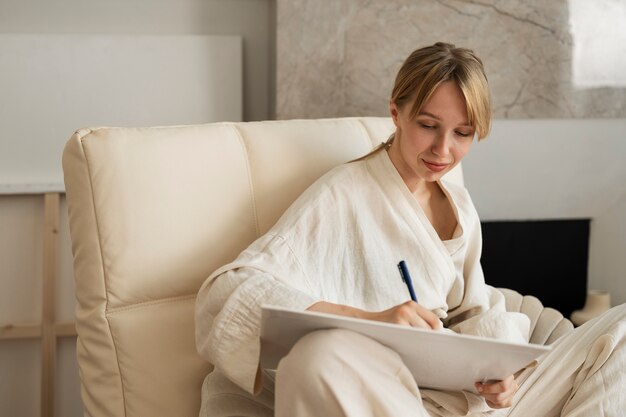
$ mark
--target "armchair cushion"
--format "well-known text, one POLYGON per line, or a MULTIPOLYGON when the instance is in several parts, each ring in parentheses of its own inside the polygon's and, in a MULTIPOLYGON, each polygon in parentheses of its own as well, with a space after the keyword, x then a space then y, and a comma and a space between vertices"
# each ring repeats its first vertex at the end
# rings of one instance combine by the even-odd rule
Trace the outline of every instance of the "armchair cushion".
POLYGON ((505 296, 507 311, 520 312, 526 314, 530 319, 530 343, 541 344, 550 344, 559 338, 570 332, 574 328, 572 323, 556 310, 548 307, 544 307, 540 301, 534 296, 524 296, 516 291, 510 289, 498 288, 505 296))

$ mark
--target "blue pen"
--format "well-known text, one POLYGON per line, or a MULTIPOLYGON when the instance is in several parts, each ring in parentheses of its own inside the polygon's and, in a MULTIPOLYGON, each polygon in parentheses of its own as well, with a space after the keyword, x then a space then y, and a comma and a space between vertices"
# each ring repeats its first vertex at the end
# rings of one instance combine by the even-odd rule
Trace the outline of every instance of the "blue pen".
POLYGON ((411 298, 414 302, 418 302, 415 294, 412 282, 412 280, 405 262, 404 260, 401 260, 398 265, 398 269, 399 269, 402 280, 404 281, 409 291, 411 298))

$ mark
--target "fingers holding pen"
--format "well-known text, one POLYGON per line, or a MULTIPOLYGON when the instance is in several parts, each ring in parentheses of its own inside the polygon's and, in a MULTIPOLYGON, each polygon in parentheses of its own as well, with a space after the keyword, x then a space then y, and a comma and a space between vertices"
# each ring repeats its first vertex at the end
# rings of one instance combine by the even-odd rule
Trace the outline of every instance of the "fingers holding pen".
POLYGON ((438 329, 442 327, 442 323, 438 316, 431 311, 416 303, 411 301, 404 304, 407 304, 407 308, 412 310, 414 315, 415 320, 409 323, 413 327, 421 327, 433 329, 438 329))
POLYGON ((431 329, 438 329, 442 327, 439 317, 429 310, 413 301, 407 301, 407 302, 380 312, 370 313, 371 315, 369 319, 374 320, 420 328, 431 329))
POLYGON ((382 313, 389 313, 391 320, 384 320, 397 324, 407 325, 412 327, 432 329, 439 329, 443 326, 440 320, 435 314, 419 305, 413 285, 411 276, 409 272, 408 267, 405 261, 401 260, 398 264, 398 269, 402 280, 406 285, 412 301, 407 302, 392 308, 382 313))

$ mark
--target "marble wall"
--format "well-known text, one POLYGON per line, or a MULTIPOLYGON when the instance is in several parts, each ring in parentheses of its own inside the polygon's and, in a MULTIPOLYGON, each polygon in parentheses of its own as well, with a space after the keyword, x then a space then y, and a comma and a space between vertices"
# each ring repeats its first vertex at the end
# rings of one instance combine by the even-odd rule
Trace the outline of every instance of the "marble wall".
POLYGON ((277 78, 276 115, 278 119, 378 115, 387 115, 387 104, 395 75, 405 57, 415 48, 444 40, 475 50, 484 61, 491 86, 496 118, 609 118, 626 116, 626 88, 576 88, 572 82, 572 59, 575 39, 570 32, 568 0, 558 0, 407 0, 277 0, 277 78))

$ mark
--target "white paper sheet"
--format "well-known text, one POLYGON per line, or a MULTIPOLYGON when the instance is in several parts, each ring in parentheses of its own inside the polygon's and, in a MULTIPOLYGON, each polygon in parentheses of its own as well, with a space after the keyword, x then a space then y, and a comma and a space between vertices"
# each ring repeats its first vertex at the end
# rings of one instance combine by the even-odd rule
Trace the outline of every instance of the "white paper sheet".
POLYGON ((486 338, 457 334, 450 331, 434 331, 372 321, 363 320, 315 312, 291 310, 272 306, 263 306, 261 330, 261 364, 264 369, 276 369, 280 360, 303 335, 316 330, 338 328, 354 331, 368 336, 389 347, 398 353, 414 376, 419 387, 452 390, 463 390, 474 391, 474 381, 499 380, 523 368, 551 349, 549 346, 509 343, 486 338))

